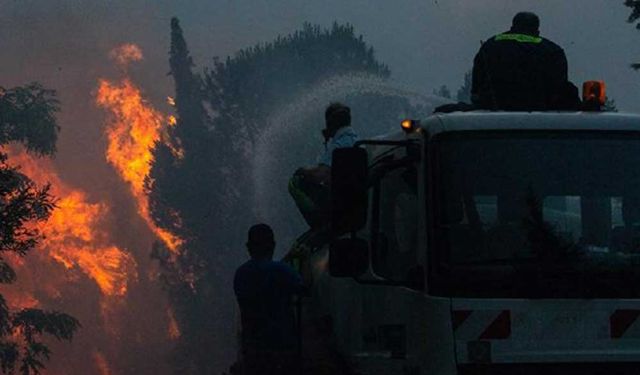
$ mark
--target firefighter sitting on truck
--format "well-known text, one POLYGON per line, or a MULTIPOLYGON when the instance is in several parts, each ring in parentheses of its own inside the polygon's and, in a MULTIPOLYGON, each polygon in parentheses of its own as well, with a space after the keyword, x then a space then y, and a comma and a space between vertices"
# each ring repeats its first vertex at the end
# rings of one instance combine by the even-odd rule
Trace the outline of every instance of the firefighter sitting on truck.
POLYGON ((298 239, 297 243, 303 242, 312 248, 316 247, 322 244, 324 236, 321 235, 327 232, 330 212, 329 211, 330 187, 332 154, 335 149, 352 147, 358 138, 354 130, 351 126, 351 116, 349 107, 341 103, 332 103, 325 110, 325 127, 322 131, 325 141, 325 151, 316 166, 299 168, 289 182, 289 191, 308 225, 312 228, 298 239))
POLYGON ((563 49, 551 41, 540 36, 539 27, 540 21, 536 13, 522 12, 514 15, 511 30, 493 37, 483 43, 474 60, 472 79, 472 102, 476 108, 492 110, 522 111, 549 110, 578 110, 581 104, 577 87, 568 81, 567 60, 563 49))

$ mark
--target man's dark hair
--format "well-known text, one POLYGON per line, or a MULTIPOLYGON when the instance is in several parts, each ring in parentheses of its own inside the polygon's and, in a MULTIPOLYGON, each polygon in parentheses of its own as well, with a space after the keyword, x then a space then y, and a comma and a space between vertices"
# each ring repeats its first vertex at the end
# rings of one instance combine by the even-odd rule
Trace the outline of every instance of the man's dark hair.
POLYGON ((251 227, 248 232, 248 239, 246 244, 249 252, 252 257, 270 256, 273 252, 275 247, 275 242, 273 230, 266 224, 260 223, 262 224, 257 224, 251 227))
POLYGON ((518 12, 514 17, 512 23, 511 31, 517 33, 539 36, 540 18, 534 13, 530 12, 518 12))
POLYGON ((342 127, 350 126, 351 122, 351 117, 350 108, 343 104, 338 102, 334 102, 327 107, 325 111, 325 117, 326 125, 327 129, 331 129, 336 130, 342 127))

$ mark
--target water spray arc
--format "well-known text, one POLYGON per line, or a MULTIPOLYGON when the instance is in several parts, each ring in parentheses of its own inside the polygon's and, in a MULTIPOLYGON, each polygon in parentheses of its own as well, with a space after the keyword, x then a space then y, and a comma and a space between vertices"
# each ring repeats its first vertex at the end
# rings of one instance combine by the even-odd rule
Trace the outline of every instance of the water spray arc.
MULTIPOLYGON (((302 165, 312 164, 321 144, 319 133, 324 124, 319 122, 312 130, 301 127, 316 113, 322 112, 329 103, 335 101, 344 101, 350 97, 371 94, 405 99, 412 105, 422 105, 425 112, 430 113, 437 106, 447 103, 447 99, 432 95, 426 95, 400 86, 388 79, 362 74, 352 74, 335 76, 323 81, 307 92, 275 111, 265 120, 265 129, 257 140, 252 162, 252 174, 254 185, 253 207, 255 217, 268 222, 292 222, 291 217, 298 218, 298 214, 286 190, 287 180, 296 168, 302 165), (308 154, 293 154, 289 145, 312 143, 317 137, 317 149, 308 149, 308 154)), ((399 124, 367 124, 368 129, 357 129, 360 135, 373 134, 395 130, 399 124)), ((293 233, 290 229, 283 232, 293 233)))

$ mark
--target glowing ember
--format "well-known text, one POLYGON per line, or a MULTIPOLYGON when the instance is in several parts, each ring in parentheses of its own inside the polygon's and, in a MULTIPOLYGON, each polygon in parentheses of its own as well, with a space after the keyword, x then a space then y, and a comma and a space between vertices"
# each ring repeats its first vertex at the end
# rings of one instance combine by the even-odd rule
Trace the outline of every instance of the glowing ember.
POLYGON ((9 159, 12 163, 21 166, 21 171, 40 185, 52 183, 52 194, 57 197, 56 206, 47 222, 39 224, 39 229, 45 236, 39 245, 48 255, 69 269, 78 269, 95 281, 103 294, 113 296, 126 294, 129 280, 136 277, 136 265, 132 255, 109 243, 109 238, 104 229, 104 220, 108 212, 108 207, 101 203, 89 203, 86 194, 79 190, 71 188, 60 180, 49 160, 35 159, 23 152, 12 152, 9 159))
POLYGON ((175 116, 171 115, 168 118, 168 122, 170 126, 175 126, 177 124, 177 120, 175 116))
POLYGON ((145 189, 145 182, 149 174, 152 157, 151 149, 161 138, 164 123, 171 121, 154 109, 143 99, 140 90, 126 77, 119 83, 113 83, 106 80, 100 80, 96 100, 100 106, 110 111, 112 115, 107 125, 108 147, 106 154, 106 158, 116 169, 120 175, 129 185, 132 193, 137 202, 138 212, 158 238, 160 238, 169 249, 175 252, 183 241, 165 229, 157 227, 150 216, 148 205, 148 199, 145 189))
POLYGON ((7 288, 2 290, 2 294, 6 299, 11 308, 17 310, 27 309, 32 308, 36 308, 40 307, 40 302, 31 294, 25 291, 19 290, 14 290, 7 288))
POLYGON ((168 331, 167 333, 169 338, 173 340, 178 339, 181 335, 180 329, 174 314, 173 310, 169 307, 167 310, 168 321, 169 319, 168 331))
POLYGON ((109 368, 108 363, 105 357, 102 353, 96 351, 93 356, 96 366, 98 369, 100 373, 100 375, 111 375, 112 373, 110 369, 109 368))

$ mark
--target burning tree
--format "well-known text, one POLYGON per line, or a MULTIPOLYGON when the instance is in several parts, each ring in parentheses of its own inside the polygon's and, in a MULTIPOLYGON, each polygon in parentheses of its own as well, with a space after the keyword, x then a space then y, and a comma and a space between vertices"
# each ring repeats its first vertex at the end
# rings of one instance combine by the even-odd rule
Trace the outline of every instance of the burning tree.
MULTIPOLYGON (((8 155, 0 150, 0 284, 10 284, 16 280, 16 274, 9 262, 20 261, 35 247, 42 237, 37 225, 47 220, 55 206, 54 200, 49 191, 50 185, 38 186, 27 176, 21 173, 19 168, 7 164, 8 155)), ((70 340, 80 324, 76 319, 64 313, 34 309, 11 310, 5 298, 0 294, 0 367, 4 373, 13 373, 17 370, 23 375, 39 373, 44 367, 43 361, 49 359, 50 351, 42 340, 42 335, 48 335, 60 340, 70 340)), ((55 151, 58 129, 54 113, 59 110, 54 91, 43 89, 39 84, 32 84, 25 87, 18 87, 6 90, 0 87, 0 146, 13 142, 21 143, 28 151, 37 155, 52 155, 55 151)))
POLYGON ((156 142, 153 152, 153 162, 148 181, 150 213, 160 227, 171 230, 184 241, 177 254, 159 243, 154 247, 153 256, 160 261, 163 271, 162 277, 176 318, 179 340, 174 362, 177 373, 186 374, 197 374, 212 373, 218 364, 211 360, 219 330, 214 312, 214 307, 221 295, 215 294, 213 270, 217 269, 214 234, 219 233, 222 223, 214 211, 220 209, 220 200, 224 193, 223 178, 219 174, 227 159, 224 155, 225 145, 215 142, 219 132, 210 131, 208 116, 203 106, 200 77, 192 72, 193 64, 178 21, 173 18, 171 25, 170 73, 175 81, 176 95, 169 101, 175 105, 176 123, 166 131, 172 142, 156 142), (212 148, 221 147, 218 151, 219 160, 213 157, 212 148), (179 145, 180 152, 176 153, 171 144, 179 145))

